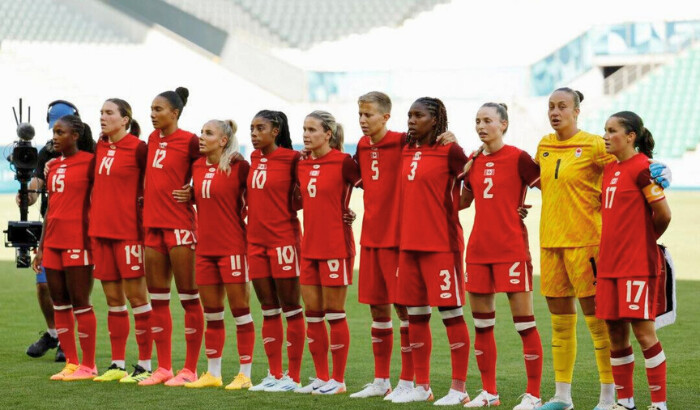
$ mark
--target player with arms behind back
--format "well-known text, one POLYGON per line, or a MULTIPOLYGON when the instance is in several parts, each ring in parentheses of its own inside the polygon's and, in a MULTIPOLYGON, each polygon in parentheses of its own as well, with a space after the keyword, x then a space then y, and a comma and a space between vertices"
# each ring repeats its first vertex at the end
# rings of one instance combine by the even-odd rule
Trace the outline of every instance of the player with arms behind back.
POLYGON ((50 379, 67 381, 92 379, 98 374, 95 362, 96 319, 90 298, 93 283, 91 254, 88 233, 88 214, 94 174, 94 145, 90 128, 74 115, 67 115, 60 118, 53 126, 53 142, 55 151, 61 153, 60 157, 49 163, 47 177, 49 200, 42 235, 33 265, 34 270, 38 273, 43 265, 46 271, 48 284, 54 306, 54 317, 59 340, 66 356, 66 366, 50 379), (75 324, 76 320, 82 353, 82 362, 79 362, 75 338, 75 324), (79 140, 90 141, 85 151, 78 149, 79 140))
POLYGON ((180 386, 197 379, 197 363, 202 343, 204 319, 194 275, 194 259, 196 220, 195 210, 190 202, 178 202, 172 192, 189 185, 191 177, 191 164, 200 156, 198 138, 193 134, 178 128, 178 121, 189 95, 187 88, 178 87, 176 91, 166 91, 155 97, 151 106, 151 119, 155 129, 150 135, 148 141, 148 158, 144 192, 145 262, 147 282, 153 311, 151 320, 153 337, 158 357, 158 368, 150 377, 138 383, 143 386, 164 383, 168 386, 180 386), (186 352, 184 368, 173 378, 171 358, 172 319, 170 312, 170 288, 173 275, 181 303, 184 309, 186 352))
POLYGON ((482 379, 482 392, 465 407, 486 407, 500 404, 496 383, 496 362, 497 354, 494 333, 495 319, 495 292, 507 292, 515 327, 521 337, 527 377, 527 388, 521 402, 513 410, 529 410, 539 407, 542 366, 542 345, 535 321, 532 298, 532 266, 528 243, 528 234, 517 209, 523 205, 528 187, 539 185, 539 167, 527 153, 513 146, 503 144, 503 136, 509 127, 506 104, 484 103, 477 113, 475 127, 483 146, 483 153, 475 157, 468 174, 468 184, 461 197, 467 207, 474 201, 476 210, 473 228, 468 242, 466 259, 467 265, 466 284, 476 331, 474 347, 476 358, 482 379))
POLYGON ((300 387, 300 371, 305 339, 305 327, 300 300, 300 255, 301 229, 296 210, 299 204, 294 200, 299 191, 296 170, 300 154, 293 150, 287 118, 282 111, 262 110, 256 114, 251 123, 251 141, 255 150, 251 155, 252 170, 248 178, 248 257, 252 282, 263 313, 262 339, 269 366, 268 375, 258 384, 251 387, 250 391, 284 392, 300 387), (283 373, 282 364, 283 326, 281 314, 287 319, 287 338, 288 374, 283 373))
POLYGON ((115 381, 134 383, 150 377, 151 367, 152 340, 150 326, 151 306, 148 301, 143 258, 143 238, 142 215, 143 180, 146 166, 147 144, 138 138, 140 131, 139 125, 132 117, 131 106, 123 99, 111 98, 103 103, 100 119, 102 134, 96 146, 96 164, 91 203, 89 233, 92 239, 92 247, 95 264, 94 277, 101 280, 108 307, 108 328, 112 352, 112 363, 104 374, 96 378, 95 381, 115 381), (126 302, 128 298, 134 314, 136 339, 139 351, 139 359, 131 375, 127 377, 125 366, 126 346, 130 325, 126 302))
POLYGON ((358 168, 352 157, 340 151, 343 145, 343 128, 329 112, 315 110, 304 119, 304 146, 310 153, 309 157, 298 162, 297 171, 301 189, 304 212, 304 233, 302 241, 302 256, 301 290, 306 310, 308 343, 316 371, 316 378, 306 386, 296 389, 296 393, 339 394, 346 391, 344 380, 350 337, 345 310, 347 287, 352 283, 353 263, 355 252, 351 227, 344 222, 343 215, 347 212, 352 188, 361 182, 358 168), (328 356, 329 346, 332 354, 333 368, 332 378, 329 379, 328 356), (330 325, 330 346, 324 318, 330 325))
POLYGON ((633 395, 634 355, 630 340, 630 327, 633 332, 643 352, 652 403, 649 410, 667 410, 666 399, 666 357, 656 334, 654 320, 665 297, 665 290, 660 281, 660 264, 664 262, 655 241, 666 231, 671 219, 671 212, 662 188, 653 182, 650 174, 648 159, 652 157, 654 142, 651 132, 645 128, 642 119, 633 112, 623 111, 612 115, 605 124, 605 150, 616 157, 617 161, 606 165, 603 174, 602 197, 602 230, 596 299, 596 315, 607 322, 611 345, 610 357, 618 398, 615 409, 623 410, 636 409, 633 395))
MULTIPOLYGON (((190 388, 217 387, 222 385, 222 354, 226 337, 224 323, 224 296, 226 295, 235 321, 240 370, 237 376, 226 388, 235 390, 249 387, 255 335, 249 304, 249 283, 248 264, 246 256, 245 197, 249 164, 239 155, 239 145, 235 135, 237 127, 233 121, 210 120, 203 125, 199 139, 199 151, 203 156, 192 164, 193 191, 198 213, 198 244, 196 252, 196 281, 199 288, 206 321, 205 347, 208 360, 208 370, 198 380, 184 384, 190 388)), ((189 191, 178 191, 183 200, 189 200, 189 191)))
POLYGON ((452 384, 447 395, 434 404, 439 405, 455 405, 469 401, 465 388, 469 347, 469 336, 462 309, 465 295, 462 259, 463 243, 462 229, 458 219, 459 187, 457 178, 463 171, 468 158, 457 144, 437 145, 437 136, 447 130, 447 116, 444 104, 437 98, 424 97, 415 101, 408 112, 409 145, 404 148, 402 156, 401 226, 397 302, 408 307, 410 340, 417 387, 409 394, 394 397, 392 401, 400 403, 433 400, 433 395, 430 386, 430 359, 432 347, 432 338, 430 328, 431 306, 438 307, 445 325, 451 352, 452 384))

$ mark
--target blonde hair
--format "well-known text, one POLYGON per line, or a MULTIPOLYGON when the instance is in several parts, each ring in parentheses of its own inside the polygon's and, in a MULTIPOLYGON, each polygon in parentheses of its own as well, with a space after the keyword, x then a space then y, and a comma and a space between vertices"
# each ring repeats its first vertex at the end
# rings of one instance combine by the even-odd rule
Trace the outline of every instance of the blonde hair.
POLYGON ((329 143, 330 147, 338 150, 342 152, 343 151, 344 135, 344 130, 342 124, 336 122, 336 120, 334 116, 328 112, 320 110, 316 110, 306 116, 318 119, 321 123, 324 131, 331 131, 331 137, 329 143))
POLYGON ((224 172, 229 176, 231 169, 230 165, 232 158, 239 154, 240 146, 236 137, 237 125, 233 120, 228 119, 226 120, 211 120, 210 122, 215 123, 221 132, 227 139, 227 143, 224 147, 220 159, 218 169, 219 171, 224 172))
POLYGON ((363 95, 358 98, 358 104, 363 103, 375 103, 378 107, 382 113, 390 113, 392 108, 392 103, 390 98, 387 94, 377 91, 372 91, 363 95))

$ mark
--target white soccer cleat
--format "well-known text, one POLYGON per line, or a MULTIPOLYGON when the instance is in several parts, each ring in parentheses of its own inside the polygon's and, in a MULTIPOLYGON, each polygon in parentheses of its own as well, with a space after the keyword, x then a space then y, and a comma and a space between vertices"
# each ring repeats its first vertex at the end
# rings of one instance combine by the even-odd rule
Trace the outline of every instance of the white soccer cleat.
POLYGON ((534 396, 528 393, 526 393, 521 396, 522 398, 521 402, 512 409, 515 410, 530 410, 539 408, 542 404, 541 399, 534 396))
MULTIPOLYGON (((634 407, 630 408, 618 403, 614 403, 610 408, 612 410, 636 410, 636 407, 634 407)), ((658 408, 654 406, 655 407, 651 407, 648 409, 654 410, 658 410, 658 408)), ((597 406, 598 407, 601 405, 597 406)))
POLYGON ((351 398, 360 398, 377 397, 381 397, 385 396, 392 391, 390 383, 381 379, 375 379, 374 382, 365 385, 361 391, 354 393, 349 396, 351 398))
POLYGON ((317 395, 328 395, 341 394, 346 392, 346 386, 344 382, 339 382, 333 379, 331 379, 322 386, 316 390, 312 391, 312 394, 317 395))
POLYGON ((417 386, 412 389, 410 393, 394 397, 392 400, 393 403, 403 403, 416 402, 433 401, 434 397, 431 389, 425 390, 422 386, 417 386))
POLYGON ((500 400, 498 395, 494 395, 489 393, 484 390, 482 390, 476 398, 466 403, 464 407, 472 408, 487 407, 497 406, 501 404, 500 400))
POLYGON ((434 405, 439 406, 462 405, 469 401, 469 396, 466 392, 462 392, 452 389, 450 389, 447 395, 438 400, 434 402, 434 405))
POLYGON ((274 377, 268 370, 267 375, 259 384, 253 386, 248 389, 250 391, 267 391, 267 389, 273 387, 280 381, 274 377))
POLYGON ((399 380, 399 381, 395 389, 394 389, 384 397, 384 400, 391 401, 395 398, 406 394, 410 394, 414 389, 413 382, 399 380))
POLYGON ((292 378, 285 374, 282 378, 278 380, 274 386, 265 389, 266 392, 284 392, 293 391, 296 389, 301 387, 301 385, 293 380, 292 378))
POLYGON ((296 388, 294 391, 295 393, 306 394, 311 394, 315 391, 324 386, 327 382, 322 380, 318 378, 308 378, 312 381, 308 385, 301 387, 296 388))

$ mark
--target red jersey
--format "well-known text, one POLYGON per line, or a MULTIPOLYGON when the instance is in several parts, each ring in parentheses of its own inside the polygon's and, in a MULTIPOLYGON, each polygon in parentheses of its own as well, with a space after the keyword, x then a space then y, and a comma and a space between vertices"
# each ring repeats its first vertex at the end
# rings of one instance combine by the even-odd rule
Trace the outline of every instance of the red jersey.
POLYGON ((650 174, 648 158, 642 154, 637 154, 624 162, 614 162, 605 166, 603 173, 602 204, 602 229, 598 269, 598 278, 614 278, 638 276, 654 276, 658 274, 658 251, 656 243, 657 238, 653 225, 650 203, 664 199, 663 189, 652 182, 650 174))
POLYGON ((208 164, 206 157, 200 157, 192 166, 192 173, 194 188, 195 200, 197 207, 199 220, 197 234, 198 243, 196 250, 197 255, 210 256, 239 255, 246 253, 246 230, 243 213, 246 205, 245 201, 246 183, 250 167, 247 161, 243 160, 236 161, 231 164, 230 175, 218 170, 218 164, 208 164))
POLYGON ((400 219, 400 250, 436 252, 463 252, 462 229, 458 218, 459 188, 456 177, 462 172, 467 160, 462 148, 456 144, 443 145, 438 144, 431 146, 408 146, 403 149, 402 174, 402 189, 400 219))
POLYGON ((531 260, 528 244, 528 235, 527 230, 517 211, 524 202, 528 187, 532 187, 539 179, 539 167, 527 152, 505 144, 499 151, 488 155, 480 155, 476 157, 468 175, 468 188, 474 193, 475 215, 473 228, 468 242, 466 259, 467 263, 482 264, 502 263, 531 260))
POLYGON ((138 198, 143 196, 143 179, 147 157, 147 145, 136 136, 128 134, 116 143, 111 142, 106 139, 101 139, 97 142, 95 156, 95 172, 91 200, 89 236, 122 240, 139 240, 143 238, 142 217, 142 209, 138 202, 138 198))
POLYGON ((369 136, 363 136, 357 144, 357 150, 354 158, 359 165, 364 193, 364 213, 360 243, 365 247, 386 248, 399 247, 399 211, 401 186, 399 165, 401 161, 402 150, 406 140, 406 134, 388 131, 380 141, 374 144, 369 136))
POLYGON ((149 136, 148 145, 148 155, 144 194, 144 226, 148 228, 162 228, 196 230, 196 218, 192 204, 176 202, 171 191, 180 189, 191 181, 191 165, 193 161, 200 157, 197 137, 192 133, 179 129, 167 136, 161 136, 160 131, 156 130, 149 136))
POLYGON ((300 156, 299 152, 280 147, 268 155, 263 155, 260 150, 255 150, 251 155, 251 171, 248 175, 247 187, 248 211, 248 242, 269 247, 285 246, 299 242, 301 233, 300 223, 292 203, 294 190, 298 183, 296 175, 297 166, 300 156))
POLYGON ((359 170, 356 163, 348 154, 333 149, 321 158, 311 158, 300 160, 297 167, 297 173, 300 184, 304 213, 304 233, 302 243, 302 254, 305 259, 336 259, 352 257, 355 253, 353 233, 351 227, 343 222, 343 215, 348 209, 352 188, 361 182, 359 170))
POLYGON ((90 203, 90 194, 94 173, 94 154, 83 151, 79 151, 68 158, 61 156, 50 163, 46 181, 49 195, 49 205, 46 218, 43 246, 58 249, 89 249, 88 230, 88 215, 90 203))

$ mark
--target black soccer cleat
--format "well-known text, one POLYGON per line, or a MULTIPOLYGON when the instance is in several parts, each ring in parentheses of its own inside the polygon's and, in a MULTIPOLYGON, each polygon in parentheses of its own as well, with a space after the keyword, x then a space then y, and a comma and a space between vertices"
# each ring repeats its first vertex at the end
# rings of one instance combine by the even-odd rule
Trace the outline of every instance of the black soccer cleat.
POLYGON ((55 362, 66 362, 66 359, 65 354, 62 349, 60 345, 60 343, 57 347, 57 350, 55 356, 55 362))
POLYGON ((56 348, 58 345, 58 339, 52 337, 48 332, 44 332, 39 339, 28 347, 26 351, 26 354, 34 358, 42 357, 48 350, 56 348))

